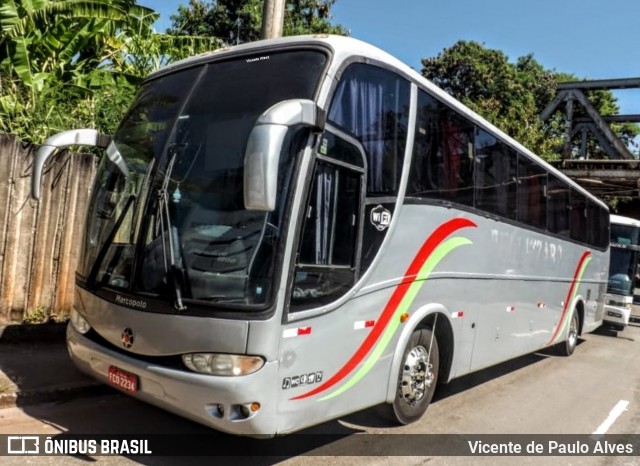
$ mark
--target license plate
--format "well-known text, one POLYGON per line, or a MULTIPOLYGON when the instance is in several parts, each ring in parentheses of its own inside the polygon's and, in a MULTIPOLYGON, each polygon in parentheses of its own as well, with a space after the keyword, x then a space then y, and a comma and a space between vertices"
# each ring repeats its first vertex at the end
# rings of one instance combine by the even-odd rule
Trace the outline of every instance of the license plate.
POLYGON ((138 387, 138 378, 136 375, 123 370, 115 366, 110 366, 108 370, 108 380, 110 384, 116 387, 129 393, 136 394, 138 387))

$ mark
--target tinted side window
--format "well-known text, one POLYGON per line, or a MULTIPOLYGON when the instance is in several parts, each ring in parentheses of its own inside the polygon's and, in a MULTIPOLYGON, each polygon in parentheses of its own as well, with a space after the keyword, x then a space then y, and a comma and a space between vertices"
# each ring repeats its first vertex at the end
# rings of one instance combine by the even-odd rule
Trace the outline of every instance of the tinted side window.
POLYGON ((520 154, 518 157, 518 171, 519 183, 517 193, 518 205, 517 220, 535 227, 546 229, 547 225, 546 214, 547 214, 546 193, 547 174, 545 169, 526 157, 520 154))
POLYGON ((329 120, 357 138, 365 149, 367 157, 367 193, 377 195, 397 195, 401 177, 407 136, 410 93, 409 82, 389 71, 374 66, 357 63, 349 66, 343 74, 334 95, 329 112, 329 120))
POLYGON ((346 293, 356 282, 358 273, 361 227, 360 223, 363 201, 363 190, 364 168, 346 166, 342 160, 348 160, 355 164, 364 165, 362 152, 349 141, 327 131, 323 136, 319 149, 319 156, 315 164, 307 196, 302 228, 300 234, 292 291, 290 311, 294 312, 320 306, 334 301, 346 293))
POLYGON ((586 199, 584 195, 573 189, 572 188, 570 195, 570 238, 582 242, 586 242, 587 238, 587 231, 586 233, 587 226, 586 219, 587 215, 586 208, 586 199))
POLYGON ((358 211, 360 207, 360 174, 320 161, 316 168, 307 206, 300 244, 292 294, 292 311, 301 310, 331 302, 346 293, 355 283, 355 260, 358 211))
POLYGON ((569 235, 569 188, 566 183, 552 175, 548 176, 548 230, 553 233, 568 237, 569 235))
POLYGON ((587 224, 589 227, 587 230, 587 241, 588 243, 600 248, 605 248, 609 242, 609 231, 608 227, 609 221, 609 212, 601 206, 590 200, 587 203, 587 224))
POLYGON ((419 93, 417 123, 412 164, 406 196, 440 199, 473 206, 473 126, 451 110, 447 108, 425 92, 419 93))
POLYGON ((517 156, 515 152, 484 130, 478 129, 475 138, 475 206, 479 209, 511 219, 516 219, 517 156))
POLYGON ((354 228, 360 200, 359 185, 359 176, 348 171, 338 169, 338 167, 320 162, 316 168, 304 225, 299 258, 299 263, 311 265, 340 266, 353 266, 355 243, 355 232, 354 228))

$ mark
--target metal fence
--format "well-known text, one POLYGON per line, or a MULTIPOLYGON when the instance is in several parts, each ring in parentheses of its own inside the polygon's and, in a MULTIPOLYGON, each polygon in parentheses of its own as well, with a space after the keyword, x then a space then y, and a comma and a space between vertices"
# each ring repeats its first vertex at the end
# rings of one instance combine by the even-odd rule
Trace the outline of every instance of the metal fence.
POLYGON ((73 304, 75 273, 84 225, 86 209, 96 165, 96 158, 90 154, 65 153, 52 160, 45 168, 41 199, 37 202, 30 198, 32 161, 37 147, 24 144, 12 135, 0 134, 0 323, 8 323, 64 317, 73 304))

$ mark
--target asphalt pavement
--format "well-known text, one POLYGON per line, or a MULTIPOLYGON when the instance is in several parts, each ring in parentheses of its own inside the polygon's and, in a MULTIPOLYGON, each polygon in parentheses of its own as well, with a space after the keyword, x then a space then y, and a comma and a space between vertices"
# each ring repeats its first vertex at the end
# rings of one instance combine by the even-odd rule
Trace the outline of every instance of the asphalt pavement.
POLYGON ((0 408, 19 406, 48 402, 69 400, 76 397, 85 396, 92 393, 103 393, 111 389, 79 371, 72 363, 67 351, 64 339, 66 324, 48 323, 46 324, 14 325, 0 326, 0 408))

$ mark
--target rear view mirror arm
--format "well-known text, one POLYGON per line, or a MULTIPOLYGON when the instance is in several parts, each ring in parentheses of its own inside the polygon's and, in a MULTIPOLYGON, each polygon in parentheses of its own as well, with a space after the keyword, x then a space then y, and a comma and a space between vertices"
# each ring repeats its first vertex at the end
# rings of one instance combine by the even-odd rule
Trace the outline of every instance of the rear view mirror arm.
POLYGON ((35 155, 32 174, 32 187, 31 192, 32 198, 38 200, 40 196, 43 168, 48 159, 55 154, 58 149, 73 146, 87 146, 105 148, 109 146, 111 141, 111 136, 98 133, 96 129, 76 129, 62 132, 49 137, 38 150, 35 155))

